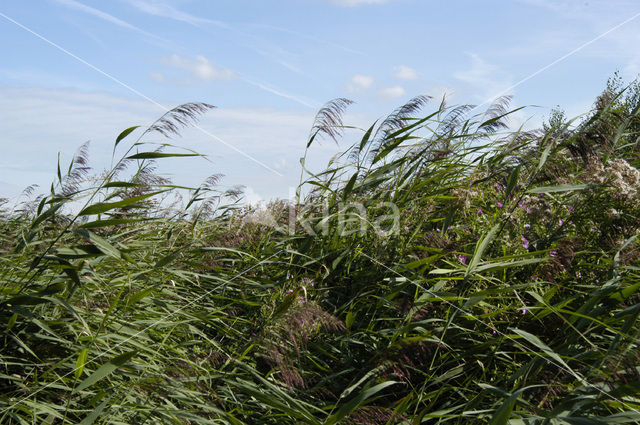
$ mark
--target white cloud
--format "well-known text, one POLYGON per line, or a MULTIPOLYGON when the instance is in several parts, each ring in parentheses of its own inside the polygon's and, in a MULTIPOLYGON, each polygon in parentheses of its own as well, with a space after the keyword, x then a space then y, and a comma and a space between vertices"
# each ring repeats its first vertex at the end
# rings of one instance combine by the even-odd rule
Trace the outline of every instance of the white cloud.
POLYGON ((274 161, 273 168, 275 168, 277 170, 282 170, 286 168, 288 164, 285 158, 280 158, 280 159, 275 162, 274 161))
MULTIPOLYGON (((4 114, 0 124, 0 134, 4 134, 3 154, 0 158, 1 181, 0 197, 11 196, 28 185, 36 182, 45 191, 54 179, 58 152, 62 153, 62 164, 66 164, 78 147, 90 138, 90 164, 97 172, 109 166, 114 140, 122 130, 131 126, 150 124, 164 112, 161 108, 146 101, 102 93, 67 89, 11 88, 0 86, 0 109, 4 114), (38 125, 33 125, 37 116, 38 125)), ((213 110, 202 116, 198 124, 206 133, 194 126, 181 130, 182 138, 173 138, 170 143, 190 148, 207 156, 211 162, 196 158, 159 161, 159 170, 179 184, 198 185, 208 176, 214 173, 223 173, 222 188, 243 185, 250 186, 265 199, 288 196, 289 188, 297 186, 299 176, 298 159, 302 156, 315 111, 298 109, 286 111, 263 108, 220 108, 213 110), (214 134, 235 148, 279 169, 284 177, 279 176, 206 134, 214 134)), ((311 169, 321 169, 338 148, 333 144, 314 146, 314 157, 308 159, 307 166, 311 169)), ((138 135, 138 131, 122 142, 116 156, 138 135)), ((146 139, 153 142, 164 140, 156 135, 151 135, 146 139)))
POLYGON ((231 70, 218 68, 213 65, 207 58, 201 55, 198 55, 193 59, 183 57, 174 54, 169 57, 163 58, 162 62, 168 66, 190 71, 192 77, 198 80, 207 82, 217 80, 230 80, 236 77, 236 76, 231 70))
POLYGON ((159 72, 154 71, 150 73, 150 76, 154 81, 159 82, 164 82, 165 80, 165 78, 163 74, 159 72))
POLYGON ((414 69, 410 67, 403 65, 401 65, 397 67, 396 66, 394 76, 399 79, 404 80, 414 80, 418 79, 419 75, 417 71, 414 69))
POLYGON ((362 5, 373 4, 382 4, 386 3, 391 0, 331 0, 332 3, 342 6, 347 7, 354 7, 362 5))
POLYGON ((251 187, 246 187, 243 191, 244 200, 247 204, 255 206, 259 206, 259 205, 264 203, 265 201, 264 197, 262 196, 258 193, 251 187))
POLYGON ((465 83, 471 86, 476 95, 484 100, 489 100, 502 95, 511 94, 504 91, 513 85, 510 77, 497 66, 489 63, 476 54, 469 54, 471 61, 471 67, 467 70, 455 72, 453 75, 456 79, 465 83))
POLYGON ((354 93, 360 92, 368 89, 373 85, 374 79, 370 76, 360 74, 356 74, 349 79, 348 83, 347 88, 349 92, 354 93))
POLYGON ((406 90, 401 86, 395 86, 393 87, 385 88, 380 90, 379 93, 380 96, 385 99, 390 100, 403 96, 406 94, 406 90))

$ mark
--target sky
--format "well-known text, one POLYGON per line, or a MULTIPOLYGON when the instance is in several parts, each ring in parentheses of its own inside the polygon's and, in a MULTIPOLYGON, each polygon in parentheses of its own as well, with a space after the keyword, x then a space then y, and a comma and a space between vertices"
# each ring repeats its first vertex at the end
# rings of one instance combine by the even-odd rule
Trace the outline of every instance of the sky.
MULTIPOLYGON (((217 106, 170 143, 194 150, 208 157, 161 162, 159 170, 178 184, 197 185, 211 174, 224 173, 221 189, 243 184, 248 202, 289 197, 300 178, 300 162, 315 115, 325 102, 340 96, 355 101, 345 114, 345 123, 364 129, 416 95, 434 95, 433 109, 445 94, 449 104, 482 104, 500 95, 513 95, 512 108, 527 106, 513 117, 512 125, 538 126, 558 106, 571 117, 587 112, 616 70, 629 83, 640 71, 640 4, 634 0, 508 0, 457 0, 446 2, 430 0, 7 0, 0 4, 0 197, 16 198, 26 186, 37 183, 44 192, 55 178, 58 155, 65 165, 84 141, 90 141, 90 162, 98 172, 110 163, 114 140, 122 130, 134 125, 148 125, 167 110, 185 102, 204 102, 217 106)), ((318 171, 335 154, 362 137, 358 130, 349 130, 339 145, 327 140, 311 146, 308 167, 318 171)))

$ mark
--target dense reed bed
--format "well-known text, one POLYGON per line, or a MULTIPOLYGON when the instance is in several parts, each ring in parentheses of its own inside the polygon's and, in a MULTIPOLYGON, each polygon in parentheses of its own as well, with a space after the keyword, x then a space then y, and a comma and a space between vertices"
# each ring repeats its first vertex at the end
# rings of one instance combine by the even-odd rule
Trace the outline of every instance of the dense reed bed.
MULTIPOLYGON (((260 211, 239 206, 239 190, 220 192, 216 175, 197 188, 183 188, 156 175, 155 167, 174 157, 198 154, 148 140, 174 135, 211 107, 204 104, 181 105, 147 128, 128 128, 115 140, 113 168, 94 176, 83 147, 70 164, 58 164, 57 180, 47 195, 29 197, 17 207, 4 208, 0 222, 0 424, 441 424, 616 424, 640 422, 639 276, 640 178, 638 153, 640 90, 613 79, 586 118, 570 121, 556 112, 542 129, 532 132, 509 130, 508 98, 487 107, 451 106, 425 96, 417 97, 361 132, 360 139, 318 174, 304 169, 297 200, 273 202, 260 211)), ((310 156, 318 138, 339 140, 345 127, 341 118, 350 101, 337 98, 319 111, 306 147, 310 156)))

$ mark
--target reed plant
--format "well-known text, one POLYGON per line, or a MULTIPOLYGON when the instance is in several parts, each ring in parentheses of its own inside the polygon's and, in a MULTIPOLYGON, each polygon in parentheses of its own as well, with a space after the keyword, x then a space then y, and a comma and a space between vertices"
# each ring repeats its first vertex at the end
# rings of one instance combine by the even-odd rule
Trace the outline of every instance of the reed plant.
MULTIPOLYGON (((297 199, 270 203, 266 220, 238 204, 239 190, 219 191, 217 174, 198 187, 184 187, 157 176, 155 167, 176 157, 199 155, 170 143, 152 143, 157 136, 173 136, 212 106, 195 103, 178 106, 147 128, 126 128, 115 141, 113 167, 94 176, 84 146, 68 165, 58 164, 56 181, 47 195, 29 196, 17 207, 2 203, 0 242, 0 423, 7 424, 373 424, 640 424, 639 275, 640 177, 638 157, 640 90, 614 78, 584 119, 569 121, 559 111, 538 131, 510 128, 509 98, 501 98, 483 110, 472 105, 455 106, 419 95, 368 128, 320 173, 303 168, 297 199)), ((337 98, 319 111, 306 146, 310 156, 318 137, 339 141, 346 127, 341 118, 350 101, 337 98)))

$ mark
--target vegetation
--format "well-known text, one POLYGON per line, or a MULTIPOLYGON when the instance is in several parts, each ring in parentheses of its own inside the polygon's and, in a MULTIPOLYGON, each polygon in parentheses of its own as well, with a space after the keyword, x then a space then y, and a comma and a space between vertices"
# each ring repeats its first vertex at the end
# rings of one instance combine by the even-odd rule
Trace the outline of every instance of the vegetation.
MULTIPOLYGON (((191 103, 174 109, 145 130, 132 126, 115 140, 113 168, 92 177, 84 146, 67 167, 58 166, 57 180, 48 194, 2 210, 0 222, 0 423, 7 424, 337 424, 616 424, 640 422, 640 273, 637 235, 640 227, 639 117, 640 93, 637 84, 624 88, 615 77, 585 119, 569 121, 557 111, 539 132, 508 131, 507 99, 501 99, 482 112, 470 105, 451 107, 421 95, 362 132, 361 139, 319 173, 304 172, 298 202, 272 202, 264 212, 238 206, 239 191, 218 192, 216 175, 197 188, 185 189, 155 175, 156 160, 198 154, 151 142, 156 136, 173 136, 211 106, 191 103)), ((339 98, 319 111, 306 148, 322 137, 337 140, 343 131, 342 113, 350 102, 339 98)))

